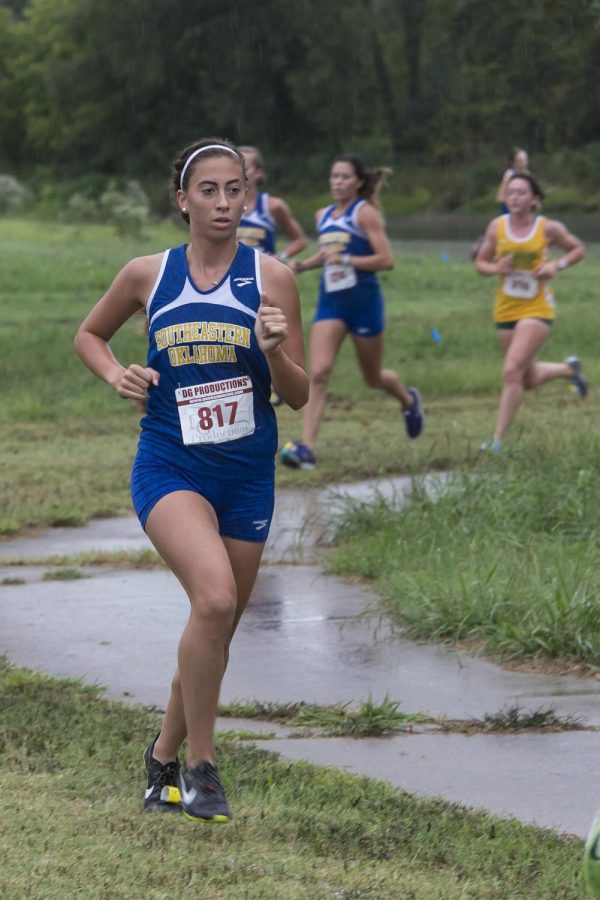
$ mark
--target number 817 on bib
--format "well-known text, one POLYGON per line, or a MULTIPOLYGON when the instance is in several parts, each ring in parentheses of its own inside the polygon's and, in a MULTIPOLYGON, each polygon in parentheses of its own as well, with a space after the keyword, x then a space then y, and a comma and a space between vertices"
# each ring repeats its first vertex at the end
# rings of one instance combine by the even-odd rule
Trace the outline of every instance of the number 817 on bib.
POLYGON ((255 429, 252 381, 247 375, 234 378, 176 389, 175 393, 183 441, 184 445, 211 444, 234 440, 253 433, 255 429))

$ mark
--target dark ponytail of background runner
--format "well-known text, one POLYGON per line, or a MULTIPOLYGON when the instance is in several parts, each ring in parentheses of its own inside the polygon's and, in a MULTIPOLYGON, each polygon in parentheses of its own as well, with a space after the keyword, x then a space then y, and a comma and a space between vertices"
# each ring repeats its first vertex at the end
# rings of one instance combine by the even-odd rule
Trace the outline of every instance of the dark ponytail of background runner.
POLYGON ((347 162, 352 166, 356 175, 363 183, 357 192, 359 196, 379 206, 378 197, 388 178, 392 173, 392 169, 388 167, 378 167, 370 169, 366 168, 361 158, 354 154, 346 153, 336 157, 333 162, 347 162))

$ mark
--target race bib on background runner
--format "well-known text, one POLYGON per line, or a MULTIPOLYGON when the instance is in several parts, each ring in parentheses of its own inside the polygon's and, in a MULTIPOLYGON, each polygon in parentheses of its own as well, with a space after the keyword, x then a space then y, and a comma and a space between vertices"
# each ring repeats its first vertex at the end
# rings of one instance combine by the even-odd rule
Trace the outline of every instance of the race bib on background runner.
POLYGON ((357 277, 355 269, 352 266, 340 264, 331 264, 324 267, 324 276, 325 290, 329 293, 348 289, 354 287, 357 283, 357 277))
POLYGON ((504 293, 508 296, 520 299, 532 299, 538 293, 538 279, 529 273, 525 272, 514 272, 509 274, 505 277, 504 288, 504 293))
POLYGON ((175 393, 184 445, 216 443, 235 440, 255 432, 253 386, 249 376, 241 376, 228 379, 175 389, 175 393))

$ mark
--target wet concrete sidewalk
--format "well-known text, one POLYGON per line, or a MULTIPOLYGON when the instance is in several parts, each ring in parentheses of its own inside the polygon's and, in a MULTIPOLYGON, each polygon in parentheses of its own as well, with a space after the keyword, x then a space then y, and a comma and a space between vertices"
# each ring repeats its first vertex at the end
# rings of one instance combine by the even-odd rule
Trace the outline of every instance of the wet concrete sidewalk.
MULTIPOLYGON (((273 530, 254 594, 234 641, 230 665, 223 684, 222 701, 243 700, 358 703, 370 697, 379 702, 386 696, 401 702, 402 710, 456 718, 481 717, 515 704, 529 711, 552 707, 560 716, 577 715, 588 725, 600 725, 600 683, 570 677, 535 675, 507 671, 485 660, 435 645, 420 645, 393 637, 385 626, 363 615, 372 598, 365 589, 321 573, 317 541, 327 532, 327 519, 346 495, 366 499, 376 491, 400 499, 411 486, 408 479, 342 487, 326 493, 279 492, 273 530)), ((166 702, 179 636, 187 617, 187 599, 175 579, 166 571, 109 571, 83 567, 86 580, 58 582, 41 580, 48 567, 32 564, 21 568, 0 564, 0 580, 18 575, 26 585, 0 585, 0 651, 14 662, 61 677, 75 677, 106 686, 110 696, 162 708, 166 702)), ((277 738, 260 745, 292 759, 306 759, 379 778, 422 795, 436 796, 584 837, 600 800, 593 788, 600 735, 592 730, 510 735, 406 734, 380 739, 293 738, 279 728, 277 738)), ((83 528, 53 529, 33 537, 0 542, 0 558, 40 560, 54 554, 73 554, 85 550, 134 550, 150 546, 134 517, 94 521, 83 528)), ((270 722, 250 727, 272 732, 270 722)), ((219 720, 222 728, 237 727, 229 720, 219 720)))

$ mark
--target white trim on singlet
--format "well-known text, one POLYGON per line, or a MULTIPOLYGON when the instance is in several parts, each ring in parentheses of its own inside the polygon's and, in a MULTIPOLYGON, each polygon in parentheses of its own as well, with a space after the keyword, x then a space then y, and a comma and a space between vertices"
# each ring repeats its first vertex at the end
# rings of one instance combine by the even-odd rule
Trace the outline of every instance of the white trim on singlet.
POLYGON ((346 212, 336 217, 332 216, 335 209, 335 204, 326 208, 317 223, 317 230, 323 227, 337 226, 338 229, 364 240, 369 240, 366 232, 362 229, 357 220, 358 212, 367 201, 361 197, 349 216, 346 212))
POLYGON ((261 252, 257 248, 253 248, 254 250, 255 264, 255 268, 256 286, 259 293, 259 297, 263 293, 261 271, 260 266, 261 252))
POLYGON ((276 231, 276 222, 269 210, 269 205, 268 203, 270 195, 261 191, 257 196, 255 205, 252 211, 242 216, 242 221, 240 224, 242 228, 247 227, 251 225, 264 227, 268 231, 276 231))
POLYGON ((533 238, 536 232, 540 222, 544 220, 544 216, 535 216, 531 230, 523 237, 519 237, 515 236, 510 227, 510 213, 504 214, 505 222, 505 227, 506 233, 510 240, 516 243, 523 243, 533 238))
POLYGON ((240 302, 233 296, 230 286, 230 277, 215 290, 205 295, 198 292, 186 277, 185 283, 179 296, 169 303, 159 309, 152 317, 149 322, 150 327, 158 317, 165 313, 182 306, 196 304, 202 305, 207 304, 214 304, 239 310, 256 319, 257 314, 254 310, 240 302))
POLYGON ((316 226, 317 230, 321 227, 321 225, 331 208, 331 206, 329 206, 322 210, 322 211, 316 222, 316 226))
POLYGON ((270 196, 267 192, 262 192, 262 214, 269 223, 274 231, 276 228, 276 223, 274 218, 272 214, 269 209, 269 202, 270 196))
POLYGON ((171 251, 169 249, 164 252, 159 272, 146 303, 146 316, 149 321, 149 315, 150 307, 164 273, 168 258, 171 251))

